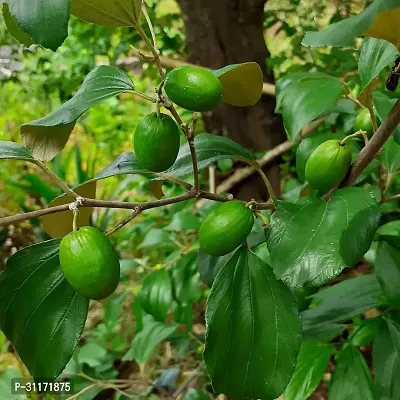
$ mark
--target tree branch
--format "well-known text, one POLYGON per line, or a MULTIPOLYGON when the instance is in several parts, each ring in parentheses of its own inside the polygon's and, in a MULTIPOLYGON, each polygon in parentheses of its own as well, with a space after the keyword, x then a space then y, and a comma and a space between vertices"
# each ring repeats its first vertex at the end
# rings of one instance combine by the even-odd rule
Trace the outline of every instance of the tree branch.
MULTIPOLYGON (((191 191, 178 196, 144 203, 136 203, 113 201, 109 201, 84 198, 82 207, 103 208, 128 209, 137 211, 138 207, 142 211, 181 202, 187 200, 197 198, 202 198, 217 201, 224 202, 228 200, 226 197, 207 192, 200 192, 198 193, 191 191)), ((65 204, 63 205, 57 206, 16 215, 3 218, 0 218, 0 226, 6 226, 18 222, 61 212, 69 210, 69 204, 65 204)))
POLYGON ((381 199, 380 204, 392 201, 399 200, 400 200, 400 194, 398 194, 387 198, 381 199))
POLYGON ((352 185, 366 167, 373 159, 380 150, 384 144, 390 137, 396 128, 400 123, 400 100, 398 100, 390 112, 387 118, 386 118, 367 144, 358 155, 351 168, 348 174, 339 187, 343 187, 352 185))

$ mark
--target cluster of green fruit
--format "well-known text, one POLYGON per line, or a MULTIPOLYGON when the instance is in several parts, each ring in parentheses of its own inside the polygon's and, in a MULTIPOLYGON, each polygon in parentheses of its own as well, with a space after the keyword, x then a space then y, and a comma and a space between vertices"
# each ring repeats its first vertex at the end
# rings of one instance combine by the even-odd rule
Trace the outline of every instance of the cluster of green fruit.
MULTIPOLYGON (((60 243, 60 265, 66 279, 75 290, 80 294, 91 299, 100 300, 106 298, 114 292, 118 284, 120 276, 120 267, 118 254, 109 240, 103 233, 94 227, 86 226, 65 236, 60 243)), ((137 126, 134 137, 134 145, 136 156, 142 167, 154 172, 165 171, 173 165, 177 157, 180 146, 180 134, 178 126, 172 118, 165 114, 152 113, 144 117, 137 126)), ((172 102, 188 110, 201 112, 213 109, 220 103, 222 96, 222 86, 218 78, 208 70, 199 67, 185 66, 173 70, 168 74, 164 85, 165 91, 172 102)))
MULTIPOLYGON (((62 239, 60 246, 60 264, 67 281, 81 294, 91 299, 99 300, 108 297, 116 288, 119 282, 120 270, 119 257, 112 244, 102 232, 92 227, 84 227, 76 231, 72 232, 62 239)), ((200 246, 205 253, 214 256, 222 256, 230 253, 245 241, 253 228, 254 212, 242 202, 234 200, 223 204, 210 213, 200 226, 199 237, 200 246)), ((178 126, 172 118, 164 114, 153 113, 146 116, 139 122, 134 135, 134 146, 137 158, 142 167, 154 172, 165 171, 173 165, 178 155, 180 144, 180 135, 178 126)), ((207 111, 217 106, 222 99, 222 87, 220 81, 210 72, 202 68, 189 66, 175 69, 168 74, 165 83, 165 92, 172 101, 185 109, 193 111, 207 111)), ((327 140, 316 148, 307 159, 305 170, 305 177, 310 187, 324 193, 339 185, 346 175, 351 164, 351 152, 344 142, 339 140, 327 140)), ((373 132, 369 109, 365 109, 357 116, 354 129, 366 131, 369 137, 373 132)))
MULTIPOLYGON (((134 147, 136 156, 139 162, 142 167, 154 172, 161 172, 166 170, 173 165, 178 155, 180 144, 180 135, 178 126, 172 118, 165 114, 152 113, 144 117, 139 123, 135 131, 134 138, 134 147)), ((222 86, 218 78, 211 72, 203 68, 192 66, 185 66, 174 69, 167 75, 164 86, 165 91, 171 101, 180 106, 190 111, 195 111, 202 112, 211 110, 217 106, 220 102, 222 97, 222 86)))

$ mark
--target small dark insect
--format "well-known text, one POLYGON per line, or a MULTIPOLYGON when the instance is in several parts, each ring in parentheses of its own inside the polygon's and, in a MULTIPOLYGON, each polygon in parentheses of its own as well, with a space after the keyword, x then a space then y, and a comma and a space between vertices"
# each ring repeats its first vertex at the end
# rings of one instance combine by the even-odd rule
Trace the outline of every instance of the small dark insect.
POLYGON ((386 86, 387 90, 391 91, 395 91, 398 85, 400 78, 400 56, 395 60, 395 64, 393 67, 391 72, 388 77, 386 82, 386 86))

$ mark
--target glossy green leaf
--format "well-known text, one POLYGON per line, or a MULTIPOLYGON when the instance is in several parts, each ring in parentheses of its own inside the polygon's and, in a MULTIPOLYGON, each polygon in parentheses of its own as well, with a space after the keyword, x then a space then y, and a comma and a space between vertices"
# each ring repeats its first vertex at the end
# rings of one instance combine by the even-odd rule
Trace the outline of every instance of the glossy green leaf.
POLYGON ((71 13, 82 20, 88 22, 113 27, 134 27, 139 20, 141 12, 142 0, 71 0, 71 13))
POLYGON ((345 399, 360 400, 376 400, 375 388, 374 387, 369 369, 364 358, 357 348, 352 346, 349 346, 342 350, 337 359, 335 369, 329 387, 329 400, 341 400, 345 399))
POLYGON ((48 115, 40 119, 25 124, 21 126, 21 133, 24 144, 28 149, 32 151, 36 158, 43 160, 50 160, 56 156, 64 147, 68 140, 78 118, 87 110, 97 104, 111 97, 134 89, 133 83, 127 73, 118 68, 111 66, 99 66, 88 74, 79 90, 70 100, 48 115))
POLYGON ((254 62, 248 62, 246 63, 230 65, 213 72, 219 79, 223 87, 223 92, 222 101, 232 105, 241 107, 252 106, 260 100, 262 94, 263 84, 263 74, 259 65, 254 62))
MULTIPOLYGON (((201 170, 207 167, 212 163, 218 160, 225 159, 234 159, 239 158, 249 160, 254 160, 249 152, 233 141, 227 138, 206 133, 203 133, 196 136, 195 143, 198 167, 201 170)), ((115 161, 100 172, 94 180, 102 179, 113 176, 125 174, 150 174, 150 171, 141 168, 134 154, 130 152, 124 152, 115 161)), ((192 174, 192 160, 189 145, 186 144, 181 147, 176 161, 172 167, 164 173, 179 178, 192 174)))
POLYGON ((400 310, 400 237, 390 237, 380 236, 375 263, 375 271, 379 282, 382 287, 384 293, 392 306, 400 310))
POLYGON ((31 37, 22 30, 18 25, 14 18, 10 13, 8 4, 4 3, 3 2, 3 7, 2 11, 3 19, 9 33, 22 44, 26 46, 30 46, 34 43, 31 37))
MULTIPOLYGON (((378 117, 381 122, 386 119, 390 111, 395 104, 396 103, 396 99, 391 98, 381 92, 375 92, 373 96, 373 101, 376 111, 378 117)), ((400 125, 396 127, 396 128, 393 134, 393 138, 398 145, 400 145, 400 125)))
POLYGON ((353 47, 355 38, 362 36, 368 36, 386 40, 392 43, 400 50, 400 27, 397 25, 400 18, 400 6, 397 0, 374 0, 372 4, 359 14, 343 20, 319 32, 307 32, 302 42, 304 46, 316 47, 325 46, 344 46, 353 47))
POLYGON ((200 276, 203 282, 209 287, 211 287, 213 283, 215 278, 222 267, 229 259, 234 253, 230 253, 227 255, 219 257, 209 255, 205 253, 199 249, 198 254, 198 267, 200 276))
POLYGON ((400 375, 400 357, 398 352, 396 349, 395 339, 391 334, 387 325, 384 325, 379 336, 374 340, 372 351, 372 358, 375 375, 375 383, 380 400, 400 400, 400 381, 398 378, 400 375))
POLYGON ((197 389, 193 388, 190 388, 183 397, 182 400, 210 400, 210 398, 208 394, 202 390, 197 389))
POLYGON ((293 372, 301 342, 300 338, 301 326, 293 295, 283 283, 276 280, 271 268, 246 248, 240 247, 219 272, 215 280, 208 300, 206 314, 207 330, 205 350, 203 354, 207 370, 211 378, 213 387, 216 392, 225 394, 232 399, 255 398, 275 399, 281 394, 289 382, 293 372))
POLYGON ((338 137, 338 135, 334 135, 329 132, 321 132, 305 137, 301 142, 297 148, 296 153, 296 171, 300 181, 303 182, 305 181, 305 168, 308 158, 311 154, 319 145, 328 140, 333 139, 338 137))
POLYGON ((282 202, 277 204, 277 208, 266 231, 268 247, 270 252, 272 266, 277 277, 291 286, 319 286, 336 276, 345 268, 354 265, 368 251, 378 226, 380 214, 376 201, 365 189, 352 187, 337 190, 328 202, 320 199, 310 201, 303 205, 282 202))
POLYGON ((142 289, 140 293, 140 300, 142 307, 145 311, 153 316, 156 320, 164 322, 167 316, 169 308, 171 307, 172 297, 172 287, 170 277, 167 270, 161 269, 153 272, 144 279, 142 289))
POLYGON ((398 49, 391 43, 385 40, 377 39, 372 37, 364 39, 361 49, 358 67, 358 71, 362 86, 361 90, 364 90, 379 74, 385 67, 394 62, 398 54, 398 49))
POLYGON ((291 81, 282 93, 281 103, 282 113, 284 124, 290 140, 294 141, 303 128, 309 123, 326 112, 333 108, 335 104, 344 93, 344 86, 338 78, 322 73, 309 73, 307 76, 300 79, 291 81))
MULTIPOLYGON (((64 41, 68 34, 68 25, 70 13, 70 0, 51 0, 50 5, 48 0, 7 0, 9 11, 14 20, 14 23, 37 44, 55 51, 64 41)), ((11 33, 15 32, 15 25, 14 28, 11 33)), ((17 36, 21 37, 21 31, 17 36)))
POLYGON ((64 369, 80 339, 86 319, 89 300, 78 294, 66 281, 59 265, 58 253, 60 240, 56 239, 30 246, 16 253, 8 260, 6 268, 0 275, 0 328, 15 347, 19 355, 31 374, 35 379, 45 378, 49 380, 55 379, 64 369))
POLYGON ((302 344, 297 360, 295 371, 289 384, 284 393, 284 400, 306 400, 316 388, 323 377, 325 371, 329 363, 330 357, 333 351, 332 347, 328 345, 316 342, 309 342, 305 341, 302 344))
POLYGON ((185 306, 190 305, 200 299, 202 294, 200 279, 197 268, 197 257, 195 253, 191 253, 184 255, 174 264, 170 270, 174 297, 181 305, 185 306))
POLYGON ((303 335, 306 340, 327 340, 332 338, 341 332, 346 327, 341 323, 350 319, 355 316, 381 305, 382 303, 383 292, 374 274, 349 279, 323 289, 311 296, 319 303, 316 307, 311 308, 301 313, 303 328, 303 335))
POLYGON ((128 352, 123 358, 123 360, 136 360, 139 364, 143 364, 148 361, 157 345, 166 339, 177 330, 178 325, 175 324, 167 325, 163 323, 155 321, 151 316, 147 315, 144 319, 144 325, 142 330, 137 334, 135 336, 132 342, 131 347, 128 352))
MULTIPOLYGON (((280 78, 276 83, 276 107, 275 112, 280 113, 282 112, 282 105, 283 107, 282 101, 287 91, 289 91, 291 86, 297 84, 301 80, 308 77, 311 74, 308 72, 300 72, 294 73, 287 74, 280 78)), ((314 73, 313 76, 319 76, 323 77, 325 75, 322 73, 314 73)))
POLYGON ((168 239, 168 233, 165 231, 160 229, 152 228, 146 234, 143 241, 138 247, 139 248, 150 248, 155 246, 166 247, 164 246, 169 246, 171 242, 168 239))
POLYGON ((29 160, 34 160, 33 154, 26 148, 20 144, 15 142, 5 141, 0 141, 0 160, 5 159, 13 159, 31 161, 29 160))

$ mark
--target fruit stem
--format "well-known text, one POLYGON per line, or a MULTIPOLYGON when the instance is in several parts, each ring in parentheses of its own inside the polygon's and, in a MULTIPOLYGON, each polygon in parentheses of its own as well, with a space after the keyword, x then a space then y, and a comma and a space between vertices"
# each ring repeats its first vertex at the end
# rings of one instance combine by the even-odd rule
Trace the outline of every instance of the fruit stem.
POLYGON ((254 200, 252 200, 248 202, 245 204, 245 207, 249 208, 250 206, 256 204, 256 201, 254 200))
POLYGON ((277 199, 271 184, 267 177, 258 163, 255 163, 257 164, 253 166, 260 175, 268 191, 270 198, 273 203, 275 203, 277 199))
POLYGON ((346 136, 341 142, 340 140, 340 145, 343 146, 347 140, 361 136, 363 136, 365 144, 369 143, 368 142, 367 132, 365 131, 359 130, 353 134, 346 136))
POLYGON ((256 214, 255 212, 256 216, 260 218, 263 222, 263 226, 269 225, 268 224, 268 219, 260 212, 256 212, 256 214))
POLYGON ((79 215, 79 211, 78 210, 73 212, 73 231, 76 232, 78 230, 77 225, 77 219, 79 215))
POLYGON ((160 110, 160 104, 158 99, 156 102, 156 113, 158 118, 160 118, 161 115, 160 110))

